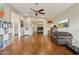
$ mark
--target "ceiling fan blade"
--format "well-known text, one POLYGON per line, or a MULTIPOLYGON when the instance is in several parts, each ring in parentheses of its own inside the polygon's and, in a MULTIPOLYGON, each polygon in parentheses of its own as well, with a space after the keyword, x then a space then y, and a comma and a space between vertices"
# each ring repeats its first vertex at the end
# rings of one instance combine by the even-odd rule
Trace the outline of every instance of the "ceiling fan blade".
POLYGON ((36 12, 33 8, 29 8, 33 11, 36 12))
POLYGON ((41 10, 37 10, 40 11, 44 11, 44 9, 39 9, 41 10))
POLYGON ((39 13, 35 13, 36 17, 38 14, 39 13))
POLYGON ((40 12, 39 13, 39 14, 43 14, 44 15, 46 13, 40 12))

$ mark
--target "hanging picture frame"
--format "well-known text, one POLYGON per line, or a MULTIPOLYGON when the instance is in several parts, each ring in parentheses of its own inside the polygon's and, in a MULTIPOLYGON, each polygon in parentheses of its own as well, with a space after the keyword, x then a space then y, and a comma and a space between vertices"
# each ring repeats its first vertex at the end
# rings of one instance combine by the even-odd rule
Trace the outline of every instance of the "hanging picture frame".
POLYGON ((67 18, 64 19, 59 21, 58 24, 59 28, 65 28, 69 27, 69 19, 67 18))
POLYGON ((0 17, 4 17, 5 15, 5 5, 0 3, 0 17))
POLYGON ((21 27, 25 26, 24 25, 24 23, 22 19, 21 21, 21 27))

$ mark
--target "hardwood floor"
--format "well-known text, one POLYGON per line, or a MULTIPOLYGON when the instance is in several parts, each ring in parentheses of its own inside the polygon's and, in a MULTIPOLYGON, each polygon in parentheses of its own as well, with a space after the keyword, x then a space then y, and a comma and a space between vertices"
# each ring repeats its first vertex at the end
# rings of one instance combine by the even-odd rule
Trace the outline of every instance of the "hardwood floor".
POLYGON ((35 35, 29 36, 25 36, 20 38, 16 37, 14 37, 13 42, 13 44, 7 47, 1 51, 0 52, 1 55, 71 55, 74 53, 72 52, 66 48, 67 47, 57 45, 53 42, 51 42, 50 37, 46 36, 41 35, 43 34, 39 34, 37 35, 36 33, 35 35))

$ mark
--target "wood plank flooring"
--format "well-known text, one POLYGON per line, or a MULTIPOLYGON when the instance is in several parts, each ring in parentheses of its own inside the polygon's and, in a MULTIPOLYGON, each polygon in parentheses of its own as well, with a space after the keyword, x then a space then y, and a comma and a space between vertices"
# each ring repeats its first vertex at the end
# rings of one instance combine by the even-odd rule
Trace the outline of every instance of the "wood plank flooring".
POLYGON ((19 38, 17 36, 13 38, 13 44, 7 47, 1 51, 0 52, 1 55, 71 55, 74 53, 72 52, 65 47, 64 46, 60 46, 56 44, 53 42, 52 43, 49 36, 44 36, 41 34, 35 34, 31 36, 26 36, 19 38))

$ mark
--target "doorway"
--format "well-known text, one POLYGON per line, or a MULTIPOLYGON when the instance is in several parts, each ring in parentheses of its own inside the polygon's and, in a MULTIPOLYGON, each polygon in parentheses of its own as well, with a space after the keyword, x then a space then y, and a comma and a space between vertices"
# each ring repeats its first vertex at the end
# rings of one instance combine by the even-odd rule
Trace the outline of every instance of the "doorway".
POLYGON ((37 33, 39 33, 43 34, 43 27, 37 27, 37 33))

